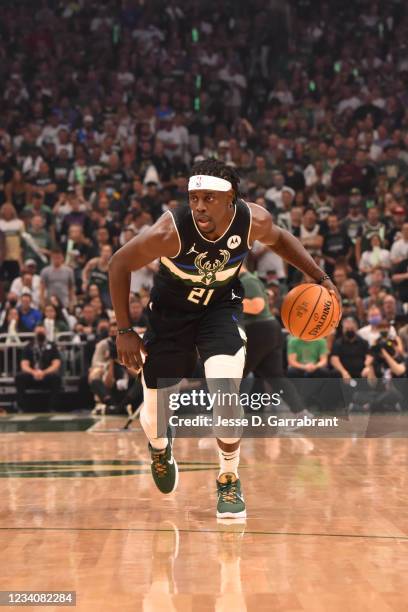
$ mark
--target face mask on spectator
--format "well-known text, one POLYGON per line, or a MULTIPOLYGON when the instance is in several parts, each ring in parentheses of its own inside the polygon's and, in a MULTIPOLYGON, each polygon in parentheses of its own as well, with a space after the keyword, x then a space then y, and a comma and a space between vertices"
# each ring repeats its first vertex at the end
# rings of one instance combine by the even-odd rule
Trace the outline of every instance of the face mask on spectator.
POLYGON ((45 333, 41 332, 37 332, 39 333, 36 333, 36 339, 39 343, 43 343, 45 341, 46 337, 45 333))
POLYGON ((377 325, 381 323, 382 319, 383 318, 379 315, 375 315, 368 318, 368 323, 371 325, 377 325))
POLYGON ((98 338, 101 339, 105 339, 109 337, 109 330, 105 328, 103 328, 99 330, 98 334, 98 338))
POLYGON ((356 334, 357 333, 353 330, 346 330, 344 334, 346 338, 351 339, 355 338, 356 334))
POLYGON ((11 307, 15 307, 17 304, 17 300, 13 298, 9 300, 9 304, 11 307))

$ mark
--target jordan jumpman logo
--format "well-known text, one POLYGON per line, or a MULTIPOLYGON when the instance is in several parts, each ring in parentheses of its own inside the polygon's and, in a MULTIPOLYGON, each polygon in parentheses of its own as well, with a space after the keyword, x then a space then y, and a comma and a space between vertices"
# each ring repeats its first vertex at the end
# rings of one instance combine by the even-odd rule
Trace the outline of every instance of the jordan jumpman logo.
POLYGON ((194 243, 192 247, 190 249, 186 254, 189 255, 187 254, 191 254, 195 253, 198 254, 198 252, 195 248, 195 244, 197 243, 194 243))

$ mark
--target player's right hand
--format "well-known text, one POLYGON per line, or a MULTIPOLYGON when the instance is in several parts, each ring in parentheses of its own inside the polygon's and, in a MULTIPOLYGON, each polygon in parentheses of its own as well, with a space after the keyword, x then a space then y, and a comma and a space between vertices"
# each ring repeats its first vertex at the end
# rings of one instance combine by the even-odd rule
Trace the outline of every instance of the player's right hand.
POLYGON ((142 338, 135 332, 129 332, 129 333, 118 335, 116 339, 116 344, 118 356, 118 361, 126 367, 140 370, 143 366, 143 362, 144 360, 142 356, 147 354, 146 348, 144 346, 142 338))

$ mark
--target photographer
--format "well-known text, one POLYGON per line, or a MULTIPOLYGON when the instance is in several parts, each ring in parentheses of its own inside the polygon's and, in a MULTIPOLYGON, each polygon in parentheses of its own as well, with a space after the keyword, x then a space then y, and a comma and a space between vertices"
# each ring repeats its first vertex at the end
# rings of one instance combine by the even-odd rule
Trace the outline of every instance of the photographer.
POLYGON ((398 336, 395 327, 385 320, 384 319, 380 308, 373 304, 368 310, 368 314, 367 318, 368 324, 358 330, 358 335, 368 342, 369 346, 372 347, 378 342, 381 336, 381 332, 386 329, 389 339, 395 341, 397 353, 401 355, 403 354, 403 347, 401 339, 398 336))
POLYGON ((360 404, 362 399, 368 400, 364 404, 373 411, 392 410, 399 410, 403 400, 403 396, 396 386, 393 380, 404 376, 406 372, 406 365, 398 352, 396 340, 390 337, 388 324, 385 320, 380 328, 380 336, 371 348, 366 358, 365 367, 363 370, 362 375, 367 378, 368 384, 371 389, 365 396, 355 399, 360 404))
POLYGON ((97 403, 95 409, 105 407, 110 399, 110 395, 109 390, 113 387, 112 366, 112 360, 114 341, 116 336, 117 324, 113 322, 108 325, 107 334, 105 338, 102 328, 98 330, 101 338, 96 344, 88 376, 88 382, 97 403))
POLYGON ((128 387, 128 376, 126 370, 117 362, 116 345, 117 323, 113 321, 109 323, 108 336, 99 341, 96 346, 88 376, 88 383, 94 395, 96 404, 94 409, 94 413, 100 412, 105 413, 108 405, 110 405, 117 391, 125 391, 128 387))

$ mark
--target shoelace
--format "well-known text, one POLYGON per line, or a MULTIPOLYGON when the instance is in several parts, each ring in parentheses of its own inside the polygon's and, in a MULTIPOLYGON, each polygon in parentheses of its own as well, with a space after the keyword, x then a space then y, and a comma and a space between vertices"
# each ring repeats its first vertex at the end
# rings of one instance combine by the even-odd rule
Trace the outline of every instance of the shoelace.
POLYGON ((163 477, 167 475, 167 464, 165 456, 165 453, 154 453, 153 455, 152 453, 153 466, 154 470, 155 470, 159 477, 163 477))
POLYGON ((235 503, 237 500, 238 495, 237 494, 237 487, 235 483, 227 483, 225 484, 220 486, 220 494, 223 502, 231 503, 235 503))

